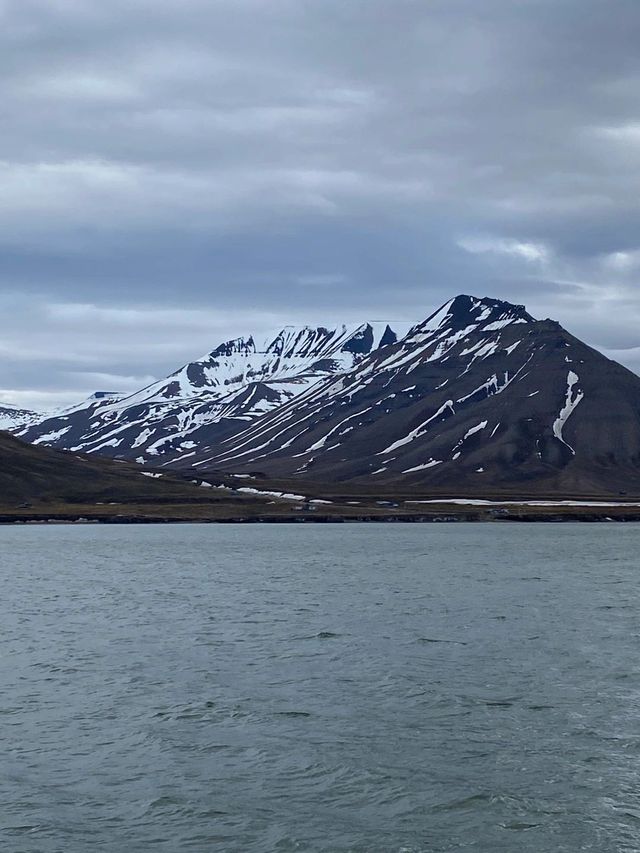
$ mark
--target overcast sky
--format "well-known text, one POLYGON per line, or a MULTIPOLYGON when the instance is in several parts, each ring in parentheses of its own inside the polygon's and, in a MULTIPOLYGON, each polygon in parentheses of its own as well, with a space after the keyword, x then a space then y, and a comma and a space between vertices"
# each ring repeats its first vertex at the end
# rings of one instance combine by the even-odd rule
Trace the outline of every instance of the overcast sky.
POLYGON ((74 401, 94 390, 133 390, 233 336, 292 323, 313 324, 373 319, 418 321, 451 296, 463 292, 524 302, 534 315, 556 317, 571 331, 639 371, 640 363, 640 0, 0 0, 0 353, 0 400, 42 408, 74 401))

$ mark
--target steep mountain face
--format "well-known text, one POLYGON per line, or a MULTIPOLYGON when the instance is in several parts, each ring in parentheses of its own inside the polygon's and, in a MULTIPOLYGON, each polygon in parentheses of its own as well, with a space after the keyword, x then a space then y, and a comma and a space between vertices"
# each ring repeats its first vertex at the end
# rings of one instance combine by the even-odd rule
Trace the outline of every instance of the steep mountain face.
POLYGON ((241 431, 196 450, 188 462, 200 471, 216 468, 286 478, 307 478, 327 482, 361 480, 371 484, 396 482, 437 490, 477 493, 499 487, 563 489, 568 492, 640 490, 640 378, 574 338, 555 321, 536 321, 522 306, 459 295, 397 342, 374 351, 349 371, 314 384, 302 394, 271 411, 241 431))
POLYGON ((202 446, 210 446, 290 401, 324 378, 349 371, 377 349, 392 345, 405 330, 394 331, 387 324, 366 324, 333 328, 287 327, 263 342, 252 336, 225 342, 204 357, 188 364, 168 377, 126 397, 100 392, 81 405, 47 418, 18 431, 19 435, 32 443, 159 464, 175 460, 186 461, 202 446))
POLYGON ((35 412, 4 403, 0 403, 0 430, 12 431, 16 431, 25 427, 30 424, 41 420, 43 416, 35 412))

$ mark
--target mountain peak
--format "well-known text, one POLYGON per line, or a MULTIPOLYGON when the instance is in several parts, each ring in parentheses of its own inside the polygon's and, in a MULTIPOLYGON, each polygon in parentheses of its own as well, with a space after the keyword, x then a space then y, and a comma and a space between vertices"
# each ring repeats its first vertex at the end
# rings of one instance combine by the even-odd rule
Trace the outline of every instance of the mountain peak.
POLYGON ((123 396, 121 393, 113 391, 106 391, 100 390, 95 392, 87 399, 93 401, 103 400, 109 398, 118 399, 123 396))
POLYGON ((488 297, 477 297, 465 294, 460 294, 446 303, 412 331, 424 332, 439 329, 448 329, 454 332, 472 327, 481 328, 488 331, 493 331, 515 323, 533 323, 536 319, 529 314, 524 306, 488 297))

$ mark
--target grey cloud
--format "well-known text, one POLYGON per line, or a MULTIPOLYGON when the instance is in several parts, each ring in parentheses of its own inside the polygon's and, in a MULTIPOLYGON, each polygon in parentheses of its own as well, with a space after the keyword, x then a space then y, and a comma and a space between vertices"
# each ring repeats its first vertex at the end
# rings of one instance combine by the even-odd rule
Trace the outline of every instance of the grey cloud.
POLYGON ((624 352, 640 345, 638 284, 640 131, 640 8, 635 0, 560 0, 264 0, 114 0, 103 4, 66 0, 6 0, 0 6, 0 94, 5 118, 0 148, 0 294, 30 308, 14 313, 11 335, 2 342, 6 377, 0 384, 19 393, 40 386, 44 372, 51 388, 74 390, 60 362, 37 363, 61 333, 60 320, 32 306, 62 303, 141 312, 155 321, 117 332, 104 317, 92 330, 93 351, 86 351, 85 320, 66 318, 63 334, 88 389, 95 372, 135 378, 173 369, 179 361, 220 338, 272 319, 385 316, 416 319, 457 291, 481 292, 528 303, 534 313, 556 317, 595 344, 624 352), (177 319, 193 309, 225 318, 207 335, 177 319), (174 330, 156 321, 161 311, 177 312, 174 330))

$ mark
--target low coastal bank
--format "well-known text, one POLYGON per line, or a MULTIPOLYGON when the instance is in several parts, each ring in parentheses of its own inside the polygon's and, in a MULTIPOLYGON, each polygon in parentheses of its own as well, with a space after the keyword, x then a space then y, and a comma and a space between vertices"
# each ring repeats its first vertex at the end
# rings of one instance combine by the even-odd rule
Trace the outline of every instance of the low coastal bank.
POLYGON ((331 512, 292 511, 286 507, 270 512, 261 511, 238 513, 212 512, 203 507, 189 507, 187 512, 183 506, 142 508, 130 507, 125 511, 105 513, 89 507, 47 509, 43 508, 26 511, 0 511, 0 525, 59 524, 187 524, 192 523, 213 524, 325 524, 348 523, 452 523, 469 522, 473 523, 518 522, 530 523, 585 522, 640 522, 640 509, 636 506, 620 506, 601 508, 572 506, 550 507, 529 506, 480 508, 441 503, 419 512, 401 509, 386 511, 355 511, 350 507, 334 507, 331 512))

